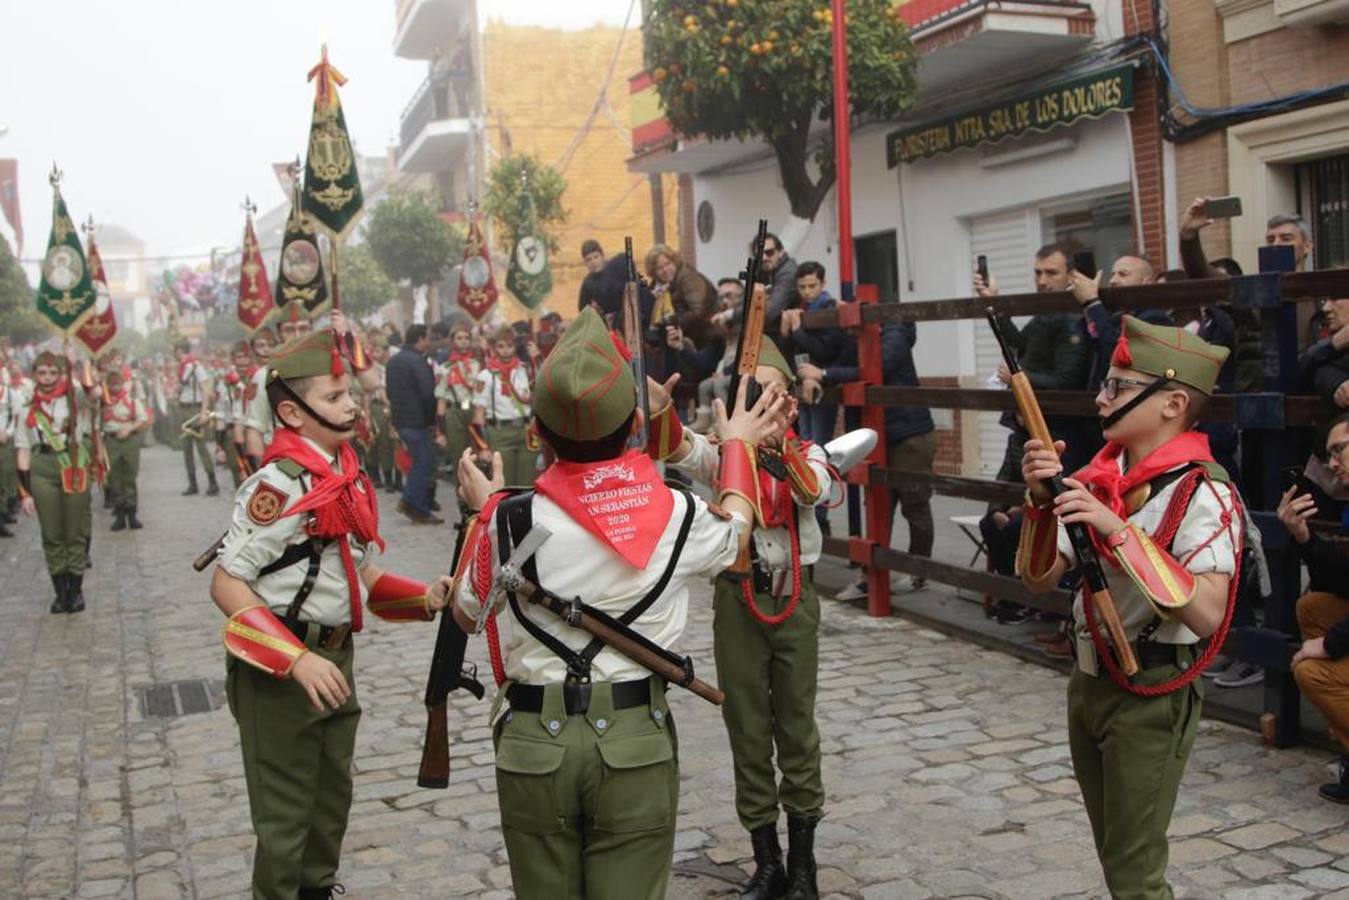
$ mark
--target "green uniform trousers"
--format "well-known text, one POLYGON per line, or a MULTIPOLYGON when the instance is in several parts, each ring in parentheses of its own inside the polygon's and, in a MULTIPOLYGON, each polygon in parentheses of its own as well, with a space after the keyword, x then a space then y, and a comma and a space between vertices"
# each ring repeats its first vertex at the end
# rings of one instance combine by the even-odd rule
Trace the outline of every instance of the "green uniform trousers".
POLYGON ((352 797, 351 769, 357 726, 361 713, 352 676, 353 650, 350 642, 338 651, 319 648, 311 637, 309 648, 339 667, 354 693, 339 710, 316 711, 302 687, 292 679, 279 679, 231 656, 227 658, 226 688, 231 712, 238 723, 246 784, 256 842, 252 883, 255 900, 294 900, 299 887, 319 887, 335 883, 352 797))
POLYGON ((485 427, 486 437, 492 449, 500 453, 503 461, 503 470, 505 485, 525 487, 532 485, 536 475, 537 452, 530 450, 526 447, 526 425, 495 426, 488 423, 485 427))
MULTIPOLYGON (((444 420, 444 431, 447 443, 444 453, 449 470, 453 473, 457 472, 458 463, 464 452, 470 445, 471 441, 467 424, 471 421, 472 410, 464 410, 453 405, 453 401, 447 401, 448 405, 444 420)), ((503 467, 506 461, 503 453, 503 467)))
POLYGON ((12 440, 0 446, 0 512, 17 495, 17 452, 12 440))
POLYGON ((138 492, 137 483, 142 439, 138 432, 125 439, 121 439, 111 434, 104 434, 104 442, 108 456, 109 468, 105 484, 105 489, 114 509, 125 512, 137 510, 138 492))
POLYGON ((394 467, 394 443, 389 433, 389 410, 387 404, 371 401, 370 408, 372 442, 368 453, 369 465, 373 468, 385 473, 390 472, 394 467))
POLYGON ((60 461, 57 454, 39 452, 35 450, 30 457, 30 465, 32 492, 40 527, 43 549, 49 573, 53 575, 63 574, 82 575, 88 541, 91 534, 91 506, 89 490, 74 494, 65 493, 62 486, 60 461))
MULTIPOLYGON (((907 479, 891 491, 892 503, 898 504, 901 514, 909 526, 909 553, 931 557, 935 537, 935 529, 930 500, 932 493, 931 485, 926 482, 907 479)), ((890 467, 933 473, 937 442, 934 431, 888 443, 887 460, 890 467)))
MULTIPOLYGON (((1108 888, 1114 900, 1168 900, 1174 896, 1165 876, 1168 857, 1167 833, 1183 772, 1195 738, 1202 702, 1199 679, 1184 689, 1156 698, 1137 697, 1118 688, 1104 671, 1096 678, 1074 668, 1068 684, 1068 732, 1074 772, 1081 790, 1108 888)), ((1140 684, 1157 684, 1176 676, 1181 670, 1177 664, 1143 669, 1137 677, 1140 684)), ((1177 648, 1178 660, 1189 666, 1194 648, 1182 645, 1177 648)))
MULTIPOLYGON (((765 625, 752 617, 738 585, 718 578, 714 596, 714 649, 720 686, 727 696, 722 711, 733 754, 737 816, 748 831, 778 821, 780 805, 789 815, 812 819, 821 818, 824 800, 819 734, 815 718, 820 607, 813 583, 805 577, 798 606, 791 618, 776 626, 765 625), (775 753, 781 780, 779 785, 774 768, 775 753)), ((789 600, 762 593, 755 596, 760 611, 771 616, 785 608, 789 600)))
POLYGON ((499 805, 515 895, 524 900, 663 900, 672 862, 678 799, 677 737, 660 680, 651 678, 651 704, 615 711, 609 682, 594 682, 588 713, 566 716, 561 684, 548 685, 540 713, 510 711, 499 720, 494 731, 499 805))
MULTIPOLYGON (((185 435, 180 439, 186 474, 190 485, 197 485, 197 479, 193 456, 195 452, 200 460, 210 483, 215 483, 215 473, 212 446, 214 436, 211 424, 207 423, 197 428, 204 435, 201 439, 185 435)), ((178 404, 177 408, 178 414, 175 420, 175 426, 181 435, 182 425, 200 411, 200 406, 196 404, 178 404)))

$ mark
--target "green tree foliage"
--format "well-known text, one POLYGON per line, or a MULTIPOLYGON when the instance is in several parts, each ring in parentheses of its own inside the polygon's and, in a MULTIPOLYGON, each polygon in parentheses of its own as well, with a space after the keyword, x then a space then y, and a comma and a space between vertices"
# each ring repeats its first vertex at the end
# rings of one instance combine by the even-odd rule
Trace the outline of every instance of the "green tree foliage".
POLYGON ((498 240, 509 253, 520 238, 528 234, 531 224, 530 198, 533 202, 533 223, 539 236, 544 239, 551 255, 560 248, 552 228, 565 222, 568 214, 562 204, 562 196, 566 189, 566 181, 558 172, 531 154, 514 154, 500 159, 491 170, 483 207, 494 223, 498 240))
MULTIPOLYGON (((828 0, 709 0, 703 4, 686 0, 653 0, 647 24, 647 56, 666 115, 677 132, 717 139, 764 139, 772 146, 794 216, 812 220, 835 179, 832 141, 822 134, 811 151, 811 127, 820 120, 833 121, 832 14, 828 0)), ((849 0, 847 18, 851 116, 867 119, 892 118, 911 105, 916 89, 916 55, 905 23, 890 0, 849 0)))
MULTIPOLYGON (((438 283, 451 265, 459 261, 462 254, 462 240, 438 214, 438 205, 429 193, 415 191, 395 191, 371 213, 363 230, 369 251, 387 276, 395 282, 406 281, 417 287, 438 283)), ((339 254, 339 264, 353 252, 354 248, 339 254)), ((348 295, 347 284, 344 279, 340 285, 345 299, 348 295)))
POLYGON ((0 237, 0 335, 7 336, 12 344, 19 344, 42 339, 52 334, 42 317, 37 314, 35 306, 35 291, 5 238, 0 237))
POLYGON ((350 316, 357 318, 368 316, 390 301, 397 299, 397 285, 390 279, 368 245, 356 245, 342 248, 339 253, 339 274, 338 282, 342 309, 350 316))

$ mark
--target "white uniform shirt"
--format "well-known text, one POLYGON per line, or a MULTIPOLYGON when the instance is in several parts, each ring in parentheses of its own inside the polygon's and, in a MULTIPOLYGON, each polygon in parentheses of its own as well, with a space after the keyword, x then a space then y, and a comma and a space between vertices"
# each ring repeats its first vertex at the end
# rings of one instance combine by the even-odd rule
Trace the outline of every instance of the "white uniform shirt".
POLYGON ((13 443, 18 417, 18 412, 23 401, 22 391, 20 387, 12 386, 7 377, 0 373, 0 446, 7 445, 13 443))
MULTIPOLYGON (((645 568, 637 570, 548 499, 536 493, 532 502, 532 520, 553 532, 534 557, 542 586, 561 597, 579 596, 588 604, 617 618, 638 602, 659 580, 670 560, 689 497, 677 491, 670 518, 645 568)), ((688 581, 712 577, 732 564, 737 556, 738 534, 748 525, 738 516, 726 521, 712 514, 702 500, 694 497, 695 512, 684 547, 663 595, 630 626, 657 644, 671 650, 684 632, 689 599, 688 581)), ((507 677, 516 682, 539 685, 562 682, 566 675, 566 663, 526 631, 507 604, 497 617, 507 677)), ((568 626, 552 612, 532 606, 519 595, 520 610, 544 630, 577 651, 590 643, 590 633, 568 626)), ((607 647, 594 658, 591 671, 594 680, 627 681, 648 677, 649 671, 607 647)), ((470 565, 458 588, 456 600, 470 617, 475 617, 481 605, 472 587, 477 562, 470 565)), ((499 569, 495 520, 488 525, 493 545, 493 579, 499 569)))
MULTIPOLYGON (((438 377, 435 392, 435 397, 466 411, 470 409, 474 401, 481 365, 476 359, 448 363, 438 377), (451 375, 457 373, 456 384, 449 384, 451 375)), ((510 417, 516 417, 514 412, 510 417)))
MULTIPOLYGON (((15 445, 17 449, 35 450, 47 442, 37 425, 30 427, 26 423, 32 404, 30 392, 28 402, 24 403, 18 411, 15 434, 15 445)), ((50 418, 52 432, 59 437, 63 447, 68 437, 67 426, 71 404, 70 394, 53 400, 47 407, 46 411, 50 418)), ((87 412, 87 394, 77 382, 73 388, 76 411, 76 431, 77 439, 83 441, 88 435, 89 416, 87 412)))
POLYGON ((133 378, 124 397, 102 407, 102 430, 109 435, 115 433, 123 428, 139 426, 149 421, 146 398, 138 379, 133 378))
POLYGON ((199 405, 210 391, 211 379, 206 367, 198 360, 193 360, 183 367, 176 398, 180 404, 192 404, 199 405))
POLYGON ((498 422, 510 422, 519 423, 529 418, 532 412, 529 405, 530 385, 526 365, 520 362, 513 371, 510 379, 511 392, 502 391, 502 380, 498 373, 486 368, 477 374, 476 382, 477 388, 474 399, 474 405, 484 410, 487 424, 498 422))
MULTIPOLYGON (((822 550, 822 533, 814 514, 806 514, 802 511, 827 500, 832 489, 832 479, 827 466, 828 457, 822 447, 812 444, 807 451, 806 457, 819 482, 821 495, 812 502, 804 502, 794 496, 798 509, 798 536, 801 566, 811 565, 818 561, 822 550)), ((755 528, 753 538, 760 568, 771 573, 791 572, 790 537, 785 526, 769 528, 755 528)), ((719 450, 702 435, 686 430, 685 434, 692 439, 692 450, 687 456, 669 465, 710 486, 716 477, 719 465, 719 450)), ((778 592, 783 595, 790 594, 792 586, 790 577, 772 580, 778 592)))
MULTIPOLYGON (((226 572, 248 583, 254 592, 278 616, 284 615, 305 580, 309 564, 308 557, 267 575, 259 575, 262 569, 279 559, 290 545, 303 543, 309 539, 305 529, 309 515, 281 516, 261 525, 249 511, 258 490, 263 490, 287 509, 300 501, 307 490, 311 480, 307 471, 292 479, 274 462, 266 465, 243 482, 236 494, 231 525, 218 562, 226 572)), ((331 542, 322 551, 318 579, 299 612, 300 619, 326 625, 350 624, 350 602, 347 581, 337 542, 331 542)), ((367 560, 368 547, 348 535, 357 572, 367 560)), ((327 456, 336 472, 338 463, 327 456)), ((310 445, 326 455, 314 442, 310 445)))
POLYGON ((243 418, 244 425, 257 431, 262 435, 264 445, 270 442, 275 427, 273 415, 266 394, 266 381, 268 365, 261 365, 251 381, 254 388, 252 399, 248 400, 243 418))
MULTIPOLYGON (((1201 481, 1195 491, 1170 549, 1170 554, 1195 575, 1210 573, 1234 574, 1237 549, 1233 540, 1240 522, 1234 492, 1230 485, 1212 482, 1213 491, 1201 481), (1220 518, 1225 509, 1233 511, 1231 529, 1223 529, 1220 518), (1187 562, 1187 557, 1216 533, 1221 533, 1187 562)), ((1136 640, 1141 629, 1154 620, 1155 609, 1128 575, 1112 566, 1108 560, 1102 558, 1101 565, 1122 623, 1130 640, 1136 640)), ((1183 478, 1172 482, 1128 517, 1128 521, 1151 536, 1161 523, 1167 508, 1183 478)), ((1164 620, 1149 639, 1160 643, 1193 644, 1199 640, 1197 635, 1177 620, 1164 620)), ((1091 636, 1087 633, 1080 592, 1073 606, 1080 660, 1094 657, 1091 636)), ((1072 567, 1076 564, 1076 556, 1065 528, 1060 525, 1057 533, 1058 549, 1072 567)), ((1098 631, 1103 628, 1097 616, 1098 631)), ((1118 462, 1123 470, 1122 454, 1118 462)))

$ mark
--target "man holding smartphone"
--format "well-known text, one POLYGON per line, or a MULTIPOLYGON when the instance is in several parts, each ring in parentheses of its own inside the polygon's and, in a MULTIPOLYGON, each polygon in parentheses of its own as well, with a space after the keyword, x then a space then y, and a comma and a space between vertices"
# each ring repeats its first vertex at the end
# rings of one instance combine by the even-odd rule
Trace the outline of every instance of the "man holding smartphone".
MULTIPOLYGON (((1318 536, 1308 525, 1318 514, 1315 496, 1298 481, 1283 494, 1276 514, 1289 533, 1309 571, 1309 592, 1297 600, 1296 612, 1303 643, 1292 659, 1292 672, 1302 692, 1325 716, 1331 734, 1342 746, 1338 781, 1320 786, 1320 796, 1335 803, 1349 803, 1349 602, 1344 586, 1349 583, 1349 560, 1342 551, 1341 542, 1318 536)), ((1349 413, 1342 413, 1333 421, 1326 438, 1327 465, 1341 486, 1349 487, 1349 413)))

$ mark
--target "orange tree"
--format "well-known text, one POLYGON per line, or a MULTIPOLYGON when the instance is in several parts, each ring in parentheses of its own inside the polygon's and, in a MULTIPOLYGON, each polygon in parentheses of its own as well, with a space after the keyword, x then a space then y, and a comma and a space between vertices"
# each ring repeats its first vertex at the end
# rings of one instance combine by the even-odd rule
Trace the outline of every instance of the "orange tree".
MULTIPOLYGON (((709 0, 700 4, 684 0, 653 0, 647 22, 647 59, 667 116, 676 132, 718 139, 763 137, 773 148, 794 216, 812 220, 835 178, 832 142, 821 123, 833 120, 832 14, 828 0, 709 0)), ((847 17, 851 116, 867 119, 891 118, 910 105, 916 92, 916 55, 903 20, 889 0, 848 0, 847 17)))

